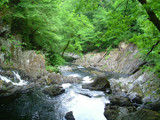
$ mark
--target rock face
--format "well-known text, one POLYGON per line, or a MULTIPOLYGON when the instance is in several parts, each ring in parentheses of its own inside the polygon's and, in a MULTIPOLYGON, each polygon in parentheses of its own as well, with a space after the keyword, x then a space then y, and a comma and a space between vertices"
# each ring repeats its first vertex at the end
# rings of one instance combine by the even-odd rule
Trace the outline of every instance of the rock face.
POLYGON ((74 115, 73 117, 73 112, 71 111, 67 113, 66 114, 65 116, 66 120, 75 120, 74 115))
POLYGON ((110 88, 110 84, 107 78, 108 77, 98 77, 93 81, 95 82, 85 85, 81 86, 85 89, 96 90, 105 91, 110 88))
POLYGON ((130 44, 121 43, 118 49, 114 49, 114 50, 110 52, 110 54, 103 58, 103 55, 106 53, 89 53, 85 55, 84 56, 83 58, 76 60, 76 64, 86 67, 96 67, 103 71, 111 71, 121 73, 130 74, 134 72, 139 66, 143 64, 143 63, 139 57, 138 56, 138 51, 136 45, 130 43, 130 44), (99 63, 99 61, 101 58, 102 60, 99 63))
POLYGON ((36 79, 41 77, 47 74, 47 72, 45 68, 45 57, 41 54, 35 54, 37 53, 33 50, 29 50, 31 51, 24 51, 19 59, 19 64, 18 62, 19 67, 25 71, 26 71, 26 73, 30 75, 32 77, 36 79))
POLYGON ((48 87, 43 90, 43 93, 47 94, 52 97, 55 96, 59 95, 65 92, 65 91, 61 86, 55 85, 51 85, 53 86, 48 87))
POLYGON ((122 78, 116 79, 110 79, 111 88, 113 92, 120 92, 124 91, 128 94, 131 101, 138 104, 151 102, 152 103, 159 101, 160 97, 160 94, 158 93, 160 84, 160 79, 154 74, 150 72, 144 72, 143 74, 141 70, 126 78, 120 77, 122 78))

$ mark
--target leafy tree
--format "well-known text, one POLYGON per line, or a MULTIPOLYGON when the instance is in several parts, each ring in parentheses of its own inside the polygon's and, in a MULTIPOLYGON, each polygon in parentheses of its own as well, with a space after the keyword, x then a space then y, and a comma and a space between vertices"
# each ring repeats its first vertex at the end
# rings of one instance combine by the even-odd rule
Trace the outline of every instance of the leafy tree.
MULTIPOLYGON (((160 61, 159 63, 160 55, 159 51, 160 47, 159 45, 160 35, 159 33, 160 29, 160 12, 158 8, 160 7, 159 0, 81 0, 79 1, 73 0, 11 0, 3 0, 0 4, 0 9, 4 9, 4 6, 8 5, 9 10, 10 8, 9 17, 6 18, 11 19, 11 34, 21 34, 23 37, 22 43, 23 42, 27 43, 23 45, 24 49, 32 49, 41 50, 45 53, 47 57, 48 65, 53 65, 55 66, 64 63, 63 56, 65 52, 73 52, 79 54, 84 53, 95 50, 100 51, 108 51, 117 46, 122 41, 131 42, 136 43, 138 47, 142 54, 143 59, 148 62, 149 67, 154 71, 160 71, 160 61)), ((51 69, 53 67, 47 67, 51 69)))

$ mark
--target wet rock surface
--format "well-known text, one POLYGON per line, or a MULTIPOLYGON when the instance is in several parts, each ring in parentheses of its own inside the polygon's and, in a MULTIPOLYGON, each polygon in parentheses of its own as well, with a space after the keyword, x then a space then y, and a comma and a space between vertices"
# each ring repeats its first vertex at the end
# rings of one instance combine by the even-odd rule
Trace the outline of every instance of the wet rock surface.
POLYGON ((110 104, 106 104, 105 108, 104 115, 107 119, 108 120, 118 120, 116 119, 122 116, 127 115, 132 112, 136 111, 136 109, 132 104, 128 97, 123 93, 116 93, 114 96, 113 93, 110 97, 109 96, 110 104))
POLYGON ((98 77, 93 81, 95 82, 85 85, 84 85, 81 87, 85 89, 96 90, 105 91, 110 88, 110 84, 107 78, 108 77, 103 76, 105 77, 98 77))
POLYGON ((26 74, 21 70, 20 70, 13 68, 0 68, 0 99, 1 97, 0 101, 1 105, 2 103, 6 103, 6 101, 9 101, 14 99, 20 96, 20 94, 22 94, 30 92, 35 88, 40 87, 41 85, 41 83, 39 81, 35 82, 35 80, 26 74))
POLYGON ((118 93, 111 94, 109 98, 110 102, 110 104, 106 104, 105 108, 104 115, 107 119, 108 120, 160 120, 160 113, 157 112, 155 112, 160 110, 160 106, 159 108, 160 103, 158 101, 156 102, 151 103, 144 105, 144 103, 141 103, 141 98, 137 97, 136 98, 136 99, 138 102, 133 101, 134 100, 129 98, 129 97, 130 96, 125 93, 121 92, 116 92, 118 93), (140 101, 140 104, 139 102, 140 101))
POLYGON ((75 120, 74 115, 73 117, 73 112, 71 111, 67 113, 66 114, 65 116, 66 120, 75 120))
POLYGON ((109 98, 110 101, 112 106, 117 106, 124 107, 122 106, 128 107, 132 106, 132 104, 129 99, 129 98, 122 96, 121 96, 117 94, 118 95, 114 95, 109 98))
POLYGON ((65 92, 65 91, 61 86, 57 85, 52 85, 48 87, 43 89, 43 93, 47 94, 52 97, 59 95, 65 92))
POLYGON ((13 85, 12 83, 7 83, 3 81, 0 81, 0 104, 5 103, 6 103, 15 99, 19 97, 21 93, 22 94, 27 93, 32 91, 35 87, 40 87, 40 85, 33 83, 29 83, 28 85, 20 86, 13 85))

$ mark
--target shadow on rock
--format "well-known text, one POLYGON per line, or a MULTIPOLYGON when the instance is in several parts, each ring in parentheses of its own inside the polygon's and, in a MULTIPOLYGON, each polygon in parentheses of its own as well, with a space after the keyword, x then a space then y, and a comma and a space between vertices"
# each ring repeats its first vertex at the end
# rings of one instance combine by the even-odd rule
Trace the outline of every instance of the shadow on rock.
POLYGON ((110 84, 107 78, 108 77, 103 76, 105 77, 98 77, 93 81, 95 82, 85 85, 82 86, 83 89, 87 89, 101 91, 107 91, 105 90, 110 89, 110 84))
POLYGON ((65 88, 64 90, 61 86, 57 85, 51 85, 51 86, 43 89, 43 93, 47 94, 51 97, 59 95, 65 92, 65 88))

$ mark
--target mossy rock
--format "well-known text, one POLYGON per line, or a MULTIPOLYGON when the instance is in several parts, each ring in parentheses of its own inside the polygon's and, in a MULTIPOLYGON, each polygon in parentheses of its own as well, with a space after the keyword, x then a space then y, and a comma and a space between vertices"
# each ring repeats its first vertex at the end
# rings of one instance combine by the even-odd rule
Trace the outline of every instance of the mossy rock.
POLYGON ((4 84, 3 83, 2 79, 1 81, 0 79, 0 85, 4 84))
POLYGON ((139 96, 143 96, 143 94, 142 89, 138 86, 134 86, 134 89, 133 87, 132 91, 137 93, 139 96))
POLYGON ((85 85, 81 86, 85 89, 96 90, 104 91, 109 88, 110 90, 110 84, 107 78, 108 77, 103 76, 105 77, 98 77, 93 81, 95 82, 85 85))
POLYGON ((92 74, 98 75, 102 75, 102 72, 96 71, 91 71, 92 74))
POLYGON ((43 93, 47 94, 52 97, 55 96, 59 95, 65 92, 65 91, 61 86, 57 85, 53 85, 49 87, 48 87, 43 90, 43 93))
POLYGON ((46 78, 48 79, 45 79, 48 86, 49 85, 51 84, 51 79, 50 78, 46 78))
POLYGON ((128 114, 130 115, 124 116, 120 119, 122 120, 160 120, 160 114, 158 112, 146 109, 143 109, 139 110, 133 113, 128 114))

